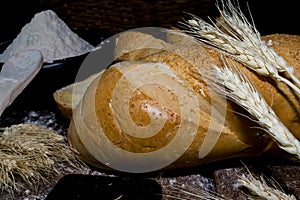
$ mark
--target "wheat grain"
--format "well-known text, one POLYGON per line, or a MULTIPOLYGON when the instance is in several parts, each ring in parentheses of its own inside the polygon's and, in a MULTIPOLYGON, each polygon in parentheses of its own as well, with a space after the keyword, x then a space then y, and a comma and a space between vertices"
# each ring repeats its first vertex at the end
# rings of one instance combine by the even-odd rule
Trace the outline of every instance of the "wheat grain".
POLYGON ((276 80, 284 83, 294 90, 300 96, 300 82, 294 74, 293 66, 288 66, 287 62, 280 56, 262 40, 260 34, 255 27, 255 26, 248 22, 238 5, 235 7, 230 0, 225 1, 221 0, 222 9, 217 2, 217 8, 219 11, 221 16, 215 24, 211 19, 211 24, 194 15, 191 15, 192 19, 181 22, 179 23, 185 28, 184 32, 188 34, 223 53, 242 63, 246 66, 255 71, 260 75, 269 76, 276 80), (281 75, 281 72, 286 72, 293 82, 281 75))
POLYGON ((295 155, 298 161, 300 160, 300 143, 286 127, 277 116, 270 106, 266 102, 259 92, 255 88, 247 79, 243 73, 237 70, 238 68, 233 62, 229 63, 230 62, 222 57, 222 59, 224 66, 223 68, 213 65, 212 71, 207 73, 208 75, 207 77, 208 81, 212 82, 215 90, 220 94, 225 95, 229 98, 234 102, 244 108, 259 125, 267 132, 278 145, 280 148, 293 155, 295 155), (217 86, 219 85, 224 87, 217 86))

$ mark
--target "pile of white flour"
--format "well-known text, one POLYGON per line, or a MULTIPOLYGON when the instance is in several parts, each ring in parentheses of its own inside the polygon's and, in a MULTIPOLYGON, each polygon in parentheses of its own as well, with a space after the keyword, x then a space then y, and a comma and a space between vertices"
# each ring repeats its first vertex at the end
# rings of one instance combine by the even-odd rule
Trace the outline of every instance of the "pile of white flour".
POLYGON ((57 60, 76 56, 84 54, 93 50, 95 47, 90 44, 86 41, 81 38, 68 27, 56 14, 56 13, 51 10, 46 10, 36 14, 29 23, 24 26, 21 31, 18 35, 2 54, 0 54, 0 62, 4 63, 13 55, 17 52, 21 50, 30 49, 39 49, 42 53, 44 62, 51 62, 57 60))

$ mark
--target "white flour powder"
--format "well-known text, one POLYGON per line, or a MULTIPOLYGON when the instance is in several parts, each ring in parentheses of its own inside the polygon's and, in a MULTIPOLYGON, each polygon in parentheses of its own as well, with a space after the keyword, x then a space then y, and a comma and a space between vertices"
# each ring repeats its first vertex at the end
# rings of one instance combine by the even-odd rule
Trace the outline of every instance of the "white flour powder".
POLYGON ((13 55, 17 52, 21 50, 28 49, 39 49, 42 53, 44 62, 51 62, 57 60, 84 54, 91 51, 96 47, 93 46, 73 32, 70 29, 52 10, 46 10, 36 14, 29 23, 24 26, 19 34, 2 54, 0 54, 0 62, 5 62, 13 55))

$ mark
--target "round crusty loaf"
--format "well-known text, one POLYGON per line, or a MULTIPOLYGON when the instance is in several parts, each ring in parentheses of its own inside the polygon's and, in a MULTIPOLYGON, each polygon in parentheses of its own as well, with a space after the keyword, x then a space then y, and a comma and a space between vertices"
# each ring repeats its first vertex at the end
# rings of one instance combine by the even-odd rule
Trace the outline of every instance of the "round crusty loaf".
MULTIPOLYGON (((168 45, 165 50, 153 53, 155 51, 142 51, 143 57, 132 51, 132 43, 129 51, 123 50, 128 54, 124 57, 117 57, 121 61, 111 66, 90 84, 81 101, 75 110, 72 118, 68 135, 70 144, 81 153, 82 159, 92 165, 99 167, 131 172, 141 172, 182 167, 193 166, 203 163, 235 157, 245 157, 258 155, 266 151, 270 153, 281 153, 268 136, 261 133, 260 129, 251 128, 256 124, 238 113, 246 114, 246 112, 230 102, 226 102, 206 86, 205 77, 195 72, 200 69, 209 70, 212 63, 220 65, 217 51, 207 49, 200 45, 191 43, 187 45, 168 45), (209 136, 214 139, 205 139, 209 136)), ((298 139, 300 138, 298 114, 300 106, 298 100, 288 87, 282 84, 276 84, 266 77, 262 77, 240 65, 241 70, 250 77, 255 85, 283 122, 298 139)), ((272 40, 273 47, 290 65, 294 66, 297 78, 299 75, 299 66, 300 36, 280 35, 275 34, 263 38, 267 40, 272 40)))

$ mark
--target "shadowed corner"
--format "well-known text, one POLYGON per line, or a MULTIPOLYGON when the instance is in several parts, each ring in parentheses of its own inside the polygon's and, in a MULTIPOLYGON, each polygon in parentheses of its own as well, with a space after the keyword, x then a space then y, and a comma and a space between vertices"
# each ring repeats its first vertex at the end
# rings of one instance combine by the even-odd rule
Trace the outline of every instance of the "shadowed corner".
POLYGON ((98 176, 92 176, 76 174, 67 175, 60 179, 53 189, 48 195, 45 200, 56 200, 60 199, 69 200, 104 199, 111 199, 115 200, 119 199, 124 200, 162 200, 162 189, 160 185, 155 180, 144 178, 139 178, 98 176))

